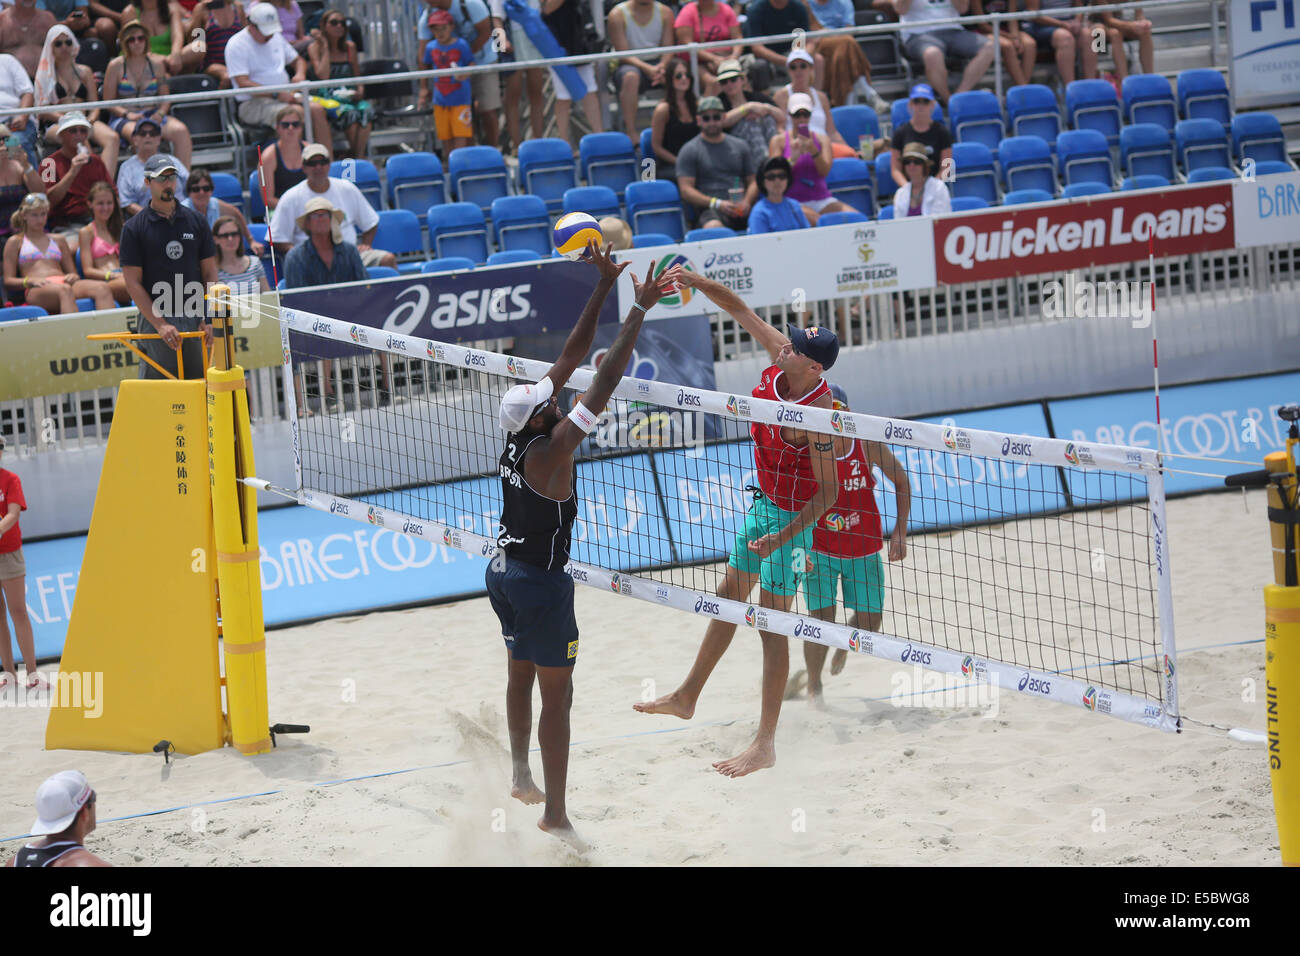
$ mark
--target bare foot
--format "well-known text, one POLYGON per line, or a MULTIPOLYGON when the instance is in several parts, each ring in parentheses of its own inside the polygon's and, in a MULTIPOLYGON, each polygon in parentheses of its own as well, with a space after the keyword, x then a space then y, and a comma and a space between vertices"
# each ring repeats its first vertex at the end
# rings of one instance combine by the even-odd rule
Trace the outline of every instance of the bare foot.
POLYGON ((791 700, 799 696, 808 684, 808 676, 806 671, 801 669, 788 679, 783 698, 785 700, 791 700))
POLYGON ((561 823, 555 824, 548 823, 544 815, 538 822, 539 829, 559 839, 580 853, 588 851, 591 847, 578 836, 566 817, 561 823))
POLYGON ((633 703, 633 709, 641 713, 654 714, 667 714, 688 720, 692 718, 694 711, 694 703, 687 703, 681 696, 679 690, 650 702, 633 703))
POLYGON ((511 796, 528 805, 538 804, 544 801, 545 795, 536 785, 529 772, 526 771, 522 774, 516 774, 512 785, 511 796))
POLYGON ((836 649, 832 657, 830 672, 832 676, 838 675, 843 669, 847 660, 847 651, 844 649, 836 649))
POLYGON ((810 684, 808 688, 808 699, 809 705, 815 709, 821 710, 825 710, 825 704, 821 685, 814 686, 810 684))
POLYGON ((775 753, 774 746, 769 743, 761 743, 757 741, 738 756, 712 764, 714 768, 724 775, 731 777, 740 777, 756 771, 774 766, 775 762, 775 753))

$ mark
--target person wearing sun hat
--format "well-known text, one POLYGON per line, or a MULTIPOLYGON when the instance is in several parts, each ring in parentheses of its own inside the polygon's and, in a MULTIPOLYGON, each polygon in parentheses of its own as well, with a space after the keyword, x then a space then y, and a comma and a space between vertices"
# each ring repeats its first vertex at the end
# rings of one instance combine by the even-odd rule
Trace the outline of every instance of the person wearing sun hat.
POLYGON ((727 133, 744 141, 750 149, 756 163, 760 165, 767 158, 769 142, 785 122, 785 112, 765 93, 757 92, 748 87, 747 77, 738 59, 726 59, 719 64, 716 79, 721 91, 719 96, 726 111, 723 121, 723 128, 727 133))
POLYGON ((7 862, 6 867, 106 867, 111 865, 88 851, 83 845, 86 836, 96 829, 96 794, 81 771, 67 770, 51 775, 38 788, 36 798, 37 817, 30 832, 41 839, 26 844, 7 862))
POLYGON ((812 97, 804 93, 791 93, 786 104, 794 124, 793 132, 788 129, 773 137, 769 145, 769 155, 785 157, 790 162, 792 170, 787 197, 802 203, 803 211, 811 224, 815 225, 822 214, 851 211, 852 207, 834 198, 826 182, 826 176, 830 171, 833 159, 830 138, 813 132, 810 125, 813 103, 812 97))
POLYGON ((51 206, 49 224, 51 231, 63 231, 70 227, 78 228, 90 222, 92 217, 87 201, 91 185, 101 181, 113 184, 113 178, 101 159, 91 152, 87 142, 92 125, 83 112, 74 110, 65 113, 55 129, 61 147, 40 163, 41 180, 46 184, 46 194, 51 206))
POLYGON ((684 201, 696 209, 697 226, 722 225, 740 231, 745 229, 749 211, 759 196, 754 176, 757 165, 744 141, 723 132, 724 105, 718 96, 705 96, 698 103, 697 116, 701 132, 683 146, 679 154, 676 168, 678 188, 684 201))
POLYGON ((952 211, 950 195, 947 186, 934 175, 935 170, 933 162, 926 153, 924 146, 917 141, 905 145, 902 156, 902 163, 908 182, 896 189, 893 202, 896 220, 910 216, 935 215, 944 214, 952 211))

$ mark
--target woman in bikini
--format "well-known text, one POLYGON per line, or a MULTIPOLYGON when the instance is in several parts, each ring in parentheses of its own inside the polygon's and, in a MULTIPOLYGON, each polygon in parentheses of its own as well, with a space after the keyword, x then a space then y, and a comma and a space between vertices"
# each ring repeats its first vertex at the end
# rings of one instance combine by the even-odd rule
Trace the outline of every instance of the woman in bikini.
POLYGON ((25 197, 10 219, 14 231, 4 246, 4 282, 6 290, 12 295, 24 294, 24 302, 44 308, 51 315, 77 312, 76 298, 92 298, 97 310, 113 309, 115 305, 109 284, 103 281, 83 279, 77 274, 72 252, 62 238, 44 232, 51 205, 42 193, 33 193, 25 197))
POLYGON ((114 299, 120 305, 129 305, 132 301, 125 283, 119 257, 123 215, 115 189, 107 183, 101 181, 94 184, 89 190, 88 201, 94 220, 79 230, 78 238, 83 272, 89 277, 107 282, 114 299))
MULTIPOLYGON (((139 21, 131 21, 124 26, 119 36, 120 55, 111 61, 106 70, 103 85, 104 100, 167 95, 169 75, 164 57, 148 51, 149 32, 139 21)), ((128 142, 138 120, 144 116, 152 116, 162 127, 162 138, 172 144, 172 154, 187 168, 192 161, 192 142, 190 132, 183 122, 169 115, 170 103, 164 102, 141 108, 110 107, 111 118, 109 125, 123 141, 128 142)))
MULTIPOLYGON (((48 124, 45 136, 48 143, 57 144, 56 128, 61 112, 48 109, 53 106, 94 103, 98 100, 97 84, 91 67, 77 63, 76 57, 80 50, 80 43, 66 25, 59 23, 51 27, 47 33, 35 77, 35 105, 45 110, 39 114, 42 124, 48 124)), ((90 138, 102 151, 101 158, 109 172, 115 172, 119 148, 118 137, 101 118, 99 109, 84 109, 91 126, 90 138)))

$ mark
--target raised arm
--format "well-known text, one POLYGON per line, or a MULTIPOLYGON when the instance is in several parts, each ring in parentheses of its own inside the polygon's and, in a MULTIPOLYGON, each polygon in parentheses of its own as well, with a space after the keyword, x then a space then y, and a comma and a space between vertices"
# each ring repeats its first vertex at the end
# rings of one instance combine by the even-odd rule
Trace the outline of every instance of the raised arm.
POLYGON ((616 264, 611 259, 612 244, 607 245, 603 252, 592 242, 588 247, 588 253, 600 274, 600 278, 578 320, 570 333, 560 356, 547 373, 554 386, 554 394, 558 395, 574 371, 583 361, 591 348, 600 312, 609 293, 615 286, 619 275, 628 263, 616 264))
POLYGON ((764 347, 773 360, 790 341, 784 334, 754 313, 738 295, 720 283, 694 272, 683 271, 678 280, 681 284, 698 290, 710 299, 714 304, 737 320, 750 335, 764 347))

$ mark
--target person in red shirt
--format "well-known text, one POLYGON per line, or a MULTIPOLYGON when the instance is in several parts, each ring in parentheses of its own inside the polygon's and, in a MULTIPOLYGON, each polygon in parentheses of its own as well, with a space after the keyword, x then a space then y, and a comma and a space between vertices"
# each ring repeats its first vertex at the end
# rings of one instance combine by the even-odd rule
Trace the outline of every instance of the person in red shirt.
MULTIPOLYGON (((802 580, 809 613, 822 620, 833 622, 841 582, 845 609, 852 612, 849 623, 852 627, 878 632, 883 619, 884 578, 880 555, 884 542, 880 515, 875 497, 875 480, 871 469, 876 468, 893 484, 897 501, 897 519, 889 540, 888 560, 901 561, 906 555, 906 532, 911 500, 910 483, 905 469, 885 444, 873 441, 835 437, 835 451, 838 494, 833 506, 821 517, 814 528, 810 570, 802 580)), ((808 640, 803 644, 810 702, 820 707, 822 691, 821 675, 828 647, 808 640)), ((837 384, 830 387, 835 410, 849 411, 847 393, 837 384)), ((831 675, 839 674, 847 661, 847 651, 838 648, 832 660, 831 675)))
POLYGON ((40 172, 51 207, 49 226, 52 230, 63 230, 69 227, 79 228, 90 223, 93 217, 88 203, 89 189, 97 182, 103 181, 113 186, 113 179, 102 160, 90 151, 87 141, 91 126, 83 112, 72 111, 65 114, 58 124, 57 133, 61 148, 40 162, 40 172))
MULTIPOLYGON (((833 437, 785 425, 754 423, 751 428, 759 489, 736 537, 723 580, 716 593, 723 599, 747 601, 755 583, 760 583, 760 607, 787 612, 792 607, 815 525, 833 502, 836 480, 833 437)), ((679 284, 698 290, 738 321, 751 336, 765 347, 773 364, 764 370, 752 396, 782 403, 795 421, 802 421, 798 406, 831 409, 831 392, 821 377, 838 356, 839 342, 829 329, 788 327, 789 338, 757 315, 733 292, 722 284, 693 272, 682 272, 679 284)), ((775 765, 775 733, 789 672, 789 641, 785 634, 762 630, 763 666, 760 725, 754 742, 738 756, 712 764, 720 773, 735 778, 775 765)), ((666 713, 689 720, 705 683, 732 640, 737 625, 716 618, 710 622, 693 667, 678 690, 652 702, 635 704, 633 709, 645 713, 666 713)))
MULTIPOLYGON (((25 601, 25 564, 21 547, 20 512, 27 508, 20 480, 13 472, 0 468, 0 663, 3 667, 0 677, 0 691, 16 681, 15 664, 5 610, 7 603, 26 670, 28 688, 44 686, 45 682, 36 671, 33 632, 25 601)), ((0 459, 5 447, 4 439, 0 436, 0 459)))

